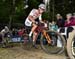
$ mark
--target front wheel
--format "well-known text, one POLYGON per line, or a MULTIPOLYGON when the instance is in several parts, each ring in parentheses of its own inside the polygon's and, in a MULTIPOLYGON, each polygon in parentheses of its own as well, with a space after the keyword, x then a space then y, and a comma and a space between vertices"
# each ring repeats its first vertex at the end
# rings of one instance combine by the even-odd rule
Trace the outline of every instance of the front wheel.
POLYGON ((41 35, 41 41, 40 39, 41 46, 45 52, 52 54, 57 54, 58 53, 59 54, 63 52, 65 48, 65 44, 66 46, 65 42, 66 42, 63 36, 62 36, 57 32, 50 30, 52 31, 48 30, 50 31, 46 31, 46 32, 50 38, 51 39, 51 43, 49 44, 47 41, 46 37, 43 35, 41 35))
POLYGON ((74 36, 75 32, 74 34, 73 32, 69 34, 69 38, 67 40, 67 51, 68 55, 70 58, 71 59, 75 59, 75 34, 74 36))

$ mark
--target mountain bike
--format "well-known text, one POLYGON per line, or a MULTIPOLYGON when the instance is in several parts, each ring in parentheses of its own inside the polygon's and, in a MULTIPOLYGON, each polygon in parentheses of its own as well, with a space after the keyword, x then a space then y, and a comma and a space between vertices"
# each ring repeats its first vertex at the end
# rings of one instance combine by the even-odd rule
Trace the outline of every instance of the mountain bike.
POLYGON ((67 51, 68 55, 70 58, 71 59, 75 59, 75 32, 71 32, 69 35, 69 38, 67 40, 67 51))
MULTIPOLYGON (((47 53, 49 53, 49 54, 56 54, 57 53, 59 54, 63 52, 66 45, 65 45, 65 40, 63 36, 62 37, 60 33, 57 32, 52 30, 46 30, 45 27, 42 25, 42 23, 38 25, 38 27, 36 28, 36 30, 40 34, 40 44, 43 50, 47 53), (45 43, 44 43, 45 42, 45 43), (59 44, 60 43, 60 44, 59 44)), ((30 40, 28 39, 28 34, 26 32, 28 32, 28 30, 29 28, 26 27, 25 30, 26 30, 25 34, 24 34, 24 38, 26 38, 26 39, 23 39, 21 40, 21 46, 25 47, 25 45, 27 40, 30 40), (27 39, 27 40, 26 39, 27 39)), ((22 38, 23 38, 23 37, 22 38)))

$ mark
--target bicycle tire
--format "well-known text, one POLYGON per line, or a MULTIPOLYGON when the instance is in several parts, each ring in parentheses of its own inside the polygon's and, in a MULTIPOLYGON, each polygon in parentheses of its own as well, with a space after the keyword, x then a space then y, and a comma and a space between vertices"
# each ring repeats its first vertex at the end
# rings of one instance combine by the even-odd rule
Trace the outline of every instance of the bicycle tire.
MULTIPOLYGON (((47 49, 47 47, 45 47, 44 43, 43 45, 43 40, 44 36, 42 35, 41 34, 41 39, 40 40, 41 46, 44 51, 49 54, 61 54, 64 50, 66 45, 65 41, 66 42, 63 36, 59 35, 61 34, 55 31, 50 30, 45 32, 50 33, 52 33, 50 32, 54 33, 60 37, 62 42, 62 48, 58 50, 54 51, 55 50, 52 51, 47 49)), ((50 46, 52 46, 51 44, 50 46)), ((54 40, 54 37, 53 38, 54 40)), ((56 38, 56 40, 57 40, 57 39, 56 38)), ((54 48, 53 47, 53 49, 54 49, 54 48)))
POLYGON ((69 38, 67 40, 67 53, 70 59, 75 59, 74 55, 73 57, 72 48, 72 43, 75 38, 74 33, 70 33, 69 36, 69 38))

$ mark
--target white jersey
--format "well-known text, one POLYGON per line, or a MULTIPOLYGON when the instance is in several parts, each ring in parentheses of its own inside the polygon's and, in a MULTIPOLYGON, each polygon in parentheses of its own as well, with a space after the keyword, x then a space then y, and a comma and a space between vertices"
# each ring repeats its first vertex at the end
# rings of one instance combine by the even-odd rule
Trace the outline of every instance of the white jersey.
MULTIPOLYGON (((39 18, 39 20, 42 20, 42 16, 41 18, 42 15, 38 13, 38 10, 36 9, 32 9, 32 10, 29 15, 29 16, 33 16, 34 20, 35 19, 39 18)), ((28 18, 28 16, 25 21, 25 25, 27 26, 31 26, 32 24, 32 20, 31 22, 28 18)))

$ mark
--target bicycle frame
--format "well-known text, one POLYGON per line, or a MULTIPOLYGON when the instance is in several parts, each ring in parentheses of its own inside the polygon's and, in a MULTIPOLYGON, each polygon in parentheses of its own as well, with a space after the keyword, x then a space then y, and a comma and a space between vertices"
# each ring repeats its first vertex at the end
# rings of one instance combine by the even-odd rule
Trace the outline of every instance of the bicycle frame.
POLYGON ((51 39, 47 32, 46 31, 44 26, 40 25, 37 27, 37 31, 42 33, 43 37, 44 35, 49 45, 51 43, 51 39))
MULTIPOLYGON (((42 34, 46 39, 49 45, 51 43, 51 39, 49 35, 48 34, 45 29, 47 28, 45 28, 43 23, 40 23, 36 29, 35 28, 35 32, 39 33, 43 33, 42 34)), ((28 36, 28 35, 27 34, 27 36, 28 36)))
POLYGON ((44 35, 47 40, 48 44, 52 43, 51 42, 51 39, 47 32, 45 31, 47 30, 44 30, 42 31, 43 37, 44 35))

